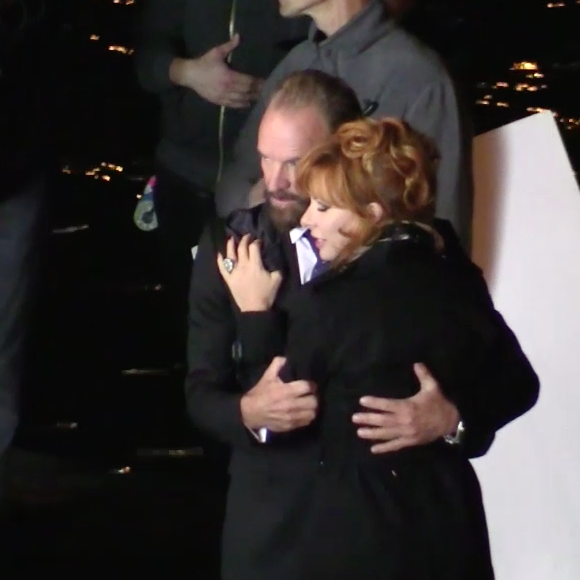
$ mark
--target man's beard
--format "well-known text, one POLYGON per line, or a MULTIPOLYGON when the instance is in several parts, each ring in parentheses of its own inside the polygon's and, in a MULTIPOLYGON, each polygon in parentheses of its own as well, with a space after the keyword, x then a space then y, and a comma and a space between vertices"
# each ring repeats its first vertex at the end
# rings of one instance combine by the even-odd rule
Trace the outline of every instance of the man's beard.
POLYGON ((274 191, 265 190, 265 202, 269 217, 276 228, 280 231, 287 232, 300 225, 300 219, 307 209, 309 202, 307 198, 298 195, 287 191, 274 191), (282 208, 276 206, 272 203, 272 199, 274 199, 291 203, 282 208))

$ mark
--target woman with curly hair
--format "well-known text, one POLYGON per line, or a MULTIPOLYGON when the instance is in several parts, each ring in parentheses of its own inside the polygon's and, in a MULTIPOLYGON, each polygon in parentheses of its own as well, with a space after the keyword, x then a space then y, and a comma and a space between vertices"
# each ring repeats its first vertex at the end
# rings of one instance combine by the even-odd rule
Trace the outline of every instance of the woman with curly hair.
MULTIPOLYGON (((420 361, 433 371, 449 399, 457 404, 468 397, 466 389, 476 381, 495 336, 489 310, 483 311, 472 299, 463 272, 446 259, 442 241, 433 227, 437 153, 428 141, 401 121, 388 118, 378 121, 365 119, 346 124, 297 164, 297 186, 310 203, 301 221, 319 255, 319 274, 272 307, 283 275, 278 272, 269 273, 270 285, 266 285, 258 244, 244 237, 236 247, 232 239, 227 242, 227 256, 237 265, 227 272, 219 255, 218 266, 240 311, 239 324, 244 366, 259 375, 276 354, 286 356, 283 380, 310 380, 318 386, 319 410, 317 421, 302 434, 317 444, 317 460, 297 502, 292 521, 284 519, 272 540, 272 555, 278 538, 294 545, 295 580, 492 580, 493 576, 484 511, 478 480, 466 456, 443 440, 386 454, 375 453, 358 434, 351 416, 359 410, 362 395, 407 399, 420 389, 412 366, 420 361), (255 323, 255 310, 263 310, 269 326, 257 344, 247 326, 255 323)), ((271 445, 285 445, 274 436, 271 445)))

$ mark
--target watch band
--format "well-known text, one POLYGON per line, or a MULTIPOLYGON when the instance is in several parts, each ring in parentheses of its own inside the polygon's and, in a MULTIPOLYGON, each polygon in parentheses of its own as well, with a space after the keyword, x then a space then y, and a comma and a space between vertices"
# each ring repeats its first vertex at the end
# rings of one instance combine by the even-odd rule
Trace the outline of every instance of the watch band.
POLYGON ((443 438, 446 443, 450 445, 460 445, 464 439, 465 429, 463 421, 459 421, 457 428, 454 434, 444 436, 443 438))

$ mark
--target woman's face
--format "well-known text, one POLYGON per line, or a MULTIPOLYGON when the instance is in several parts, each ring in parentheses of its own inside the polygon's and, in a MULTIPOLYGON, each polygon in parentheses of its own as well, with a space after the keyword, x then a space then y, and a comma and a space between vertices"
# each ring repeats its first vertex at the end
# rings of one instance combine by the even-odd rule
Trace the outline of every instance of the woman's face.
POLYGON ((344 209, 329 205, 312 197, 309 205, 301 220, 301 225, 309 229, 317 247, 322 260, 328 262, 333 261, 351 240, 340 232, 352 233, 357 232, 360 227, 360 218, 350 210, 344 209))

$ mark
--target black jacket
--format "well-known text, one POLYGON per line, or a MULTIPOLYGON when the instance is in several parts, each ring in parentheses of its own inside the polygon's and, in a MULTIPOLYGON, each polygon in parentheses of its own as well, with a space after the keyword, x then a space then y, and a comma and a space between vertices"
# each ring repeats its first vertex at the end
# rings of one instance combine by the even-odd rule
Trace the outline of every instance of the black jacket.
POLYGON ((53 107, 55 82, 53 72, 59 65, 52 59, 56 41, 54 34, 54 21, 48 5, 44 0, 24 0, 28 17, 23 16, 22 3, 0 0, 0 199, 8 197, 37 177, 47 166, 50 147, 53 143, 53 124, 55 116, 53 107))
POLYGON ((136 68, 140 84, 147 90, 159 96, 161 103, 161 138, 156 157, 164 165, 197 186, 213 191, 218 176, 220 157, 220 144, 227 157, 249 111, 245 110, 223 109, 208 102, 191 90, 173 85, 168 74, 170 64, 175 57, 194 58, 201 56, 212 48, 228 41, 231 30, 240 34, 241 43, 232 54, 231 65, 233 69, 265 79, 274 67, 294 45, 306 37, 307 24, 303 19, 290 20, 279 17, 277 1, 237 0, 148 0, 141 14, 137 34, 136 68), (220 116, 224 114, 223 131, 220 131, 220 116))
MULTIPOLYGON (((333 270, 290 292, 273 313, 269 336, 255 334, 253 316, 241 315, 242 357, 247 366, 255 363, 257 370, 278 354, 289 357, 284 380, 307 379, 319 385, 320 412, 309 434, 319 453, 317 459, 305 454, 303 462, 317 465, 315 470, 306 473, 309 483, 301 489, 298 513, 289 510, 282 521, 269 528, 269 540, 286 537, 275 560, 283 563, 272 578, 326 580, 426 580, 430 578, 491 580, 493 576, 482 501, 477 479, 466 455, 441 441, 380 456, 371 455, 368 442, 358 439, 351 417, 360 408, 359 398, 364 395, 394 398, 412 397, 419 385, 411 367, 420 359, 437 375, 448 398, 457 402, 478 388, 474 379, 485 367, 498 331, 492 312, 473 299, 464 269, 435 251, 432 237, 422 229, 397 225, 361 257, 341 270, 333 270), (281 352, 273 347, 282 339, 286 344, 281 352)), ((272 455, 289 444, 275 437, 269 443, 272 455)), ((246 564, 249 572, 257 562, 246 564)))
MULTIPOLYGON (((282 570, 293 570, 292 550, 287 550, 290 536, 304 511, 305 491, 317 476, 321 450, 318 442, 307 429, 278 438, 275 446, 259 445, 241 423, 240 400, 243 392, 252 386, 251 369, 245 367, 243 359, 251 359, 248 345, 273 344, 271 313, 255 313, 242 317, 232 301, 217 269, 216 252, 223 240, 214 241, 211 226, 204 234, 200 242, 190 296, 188 360, 189 368, 186 384, 186 398, 190 415, 198 427, 232 446, 230 471, 232 475, 224 533, 223 560, 224 578, 279 578, 282 570), (279 524, 286 521, 289 527, 279 524)), ((470 306, 485 322, 490 338, 479 354, 478 371, 459 381, 452 373, 454 365, 443 365, 429 358, 443 388, 456 404, 466 426, 466 437, 461 453, 463 459, 484 454, 493 441, 497 430, 532 407, 538 397, 538 379, 513 334, 501 316, 495 311, 481 273, 462 252, 452 229, 443 221, 437 225, 447 241, 448 259, 461 274, 462 294, 468 296, 470 306)), ((288 237, 278 234, 266 216, 263 206, 234 214, 227 225, 229 230, 237 234, 250 233, 262 239, 265 262, 271 267, 282 268, 284 281, 276 303, 278 309, 289 311, 293 293, 299 286, 298 268, 295 254, 288 237)), ((424 292, 429 296, 429 284, 424 284, 424 292)), ((471 492, 478 493, 474 482, 471 492)), ((477 517, 477 508, 471 515, 477 517)))

